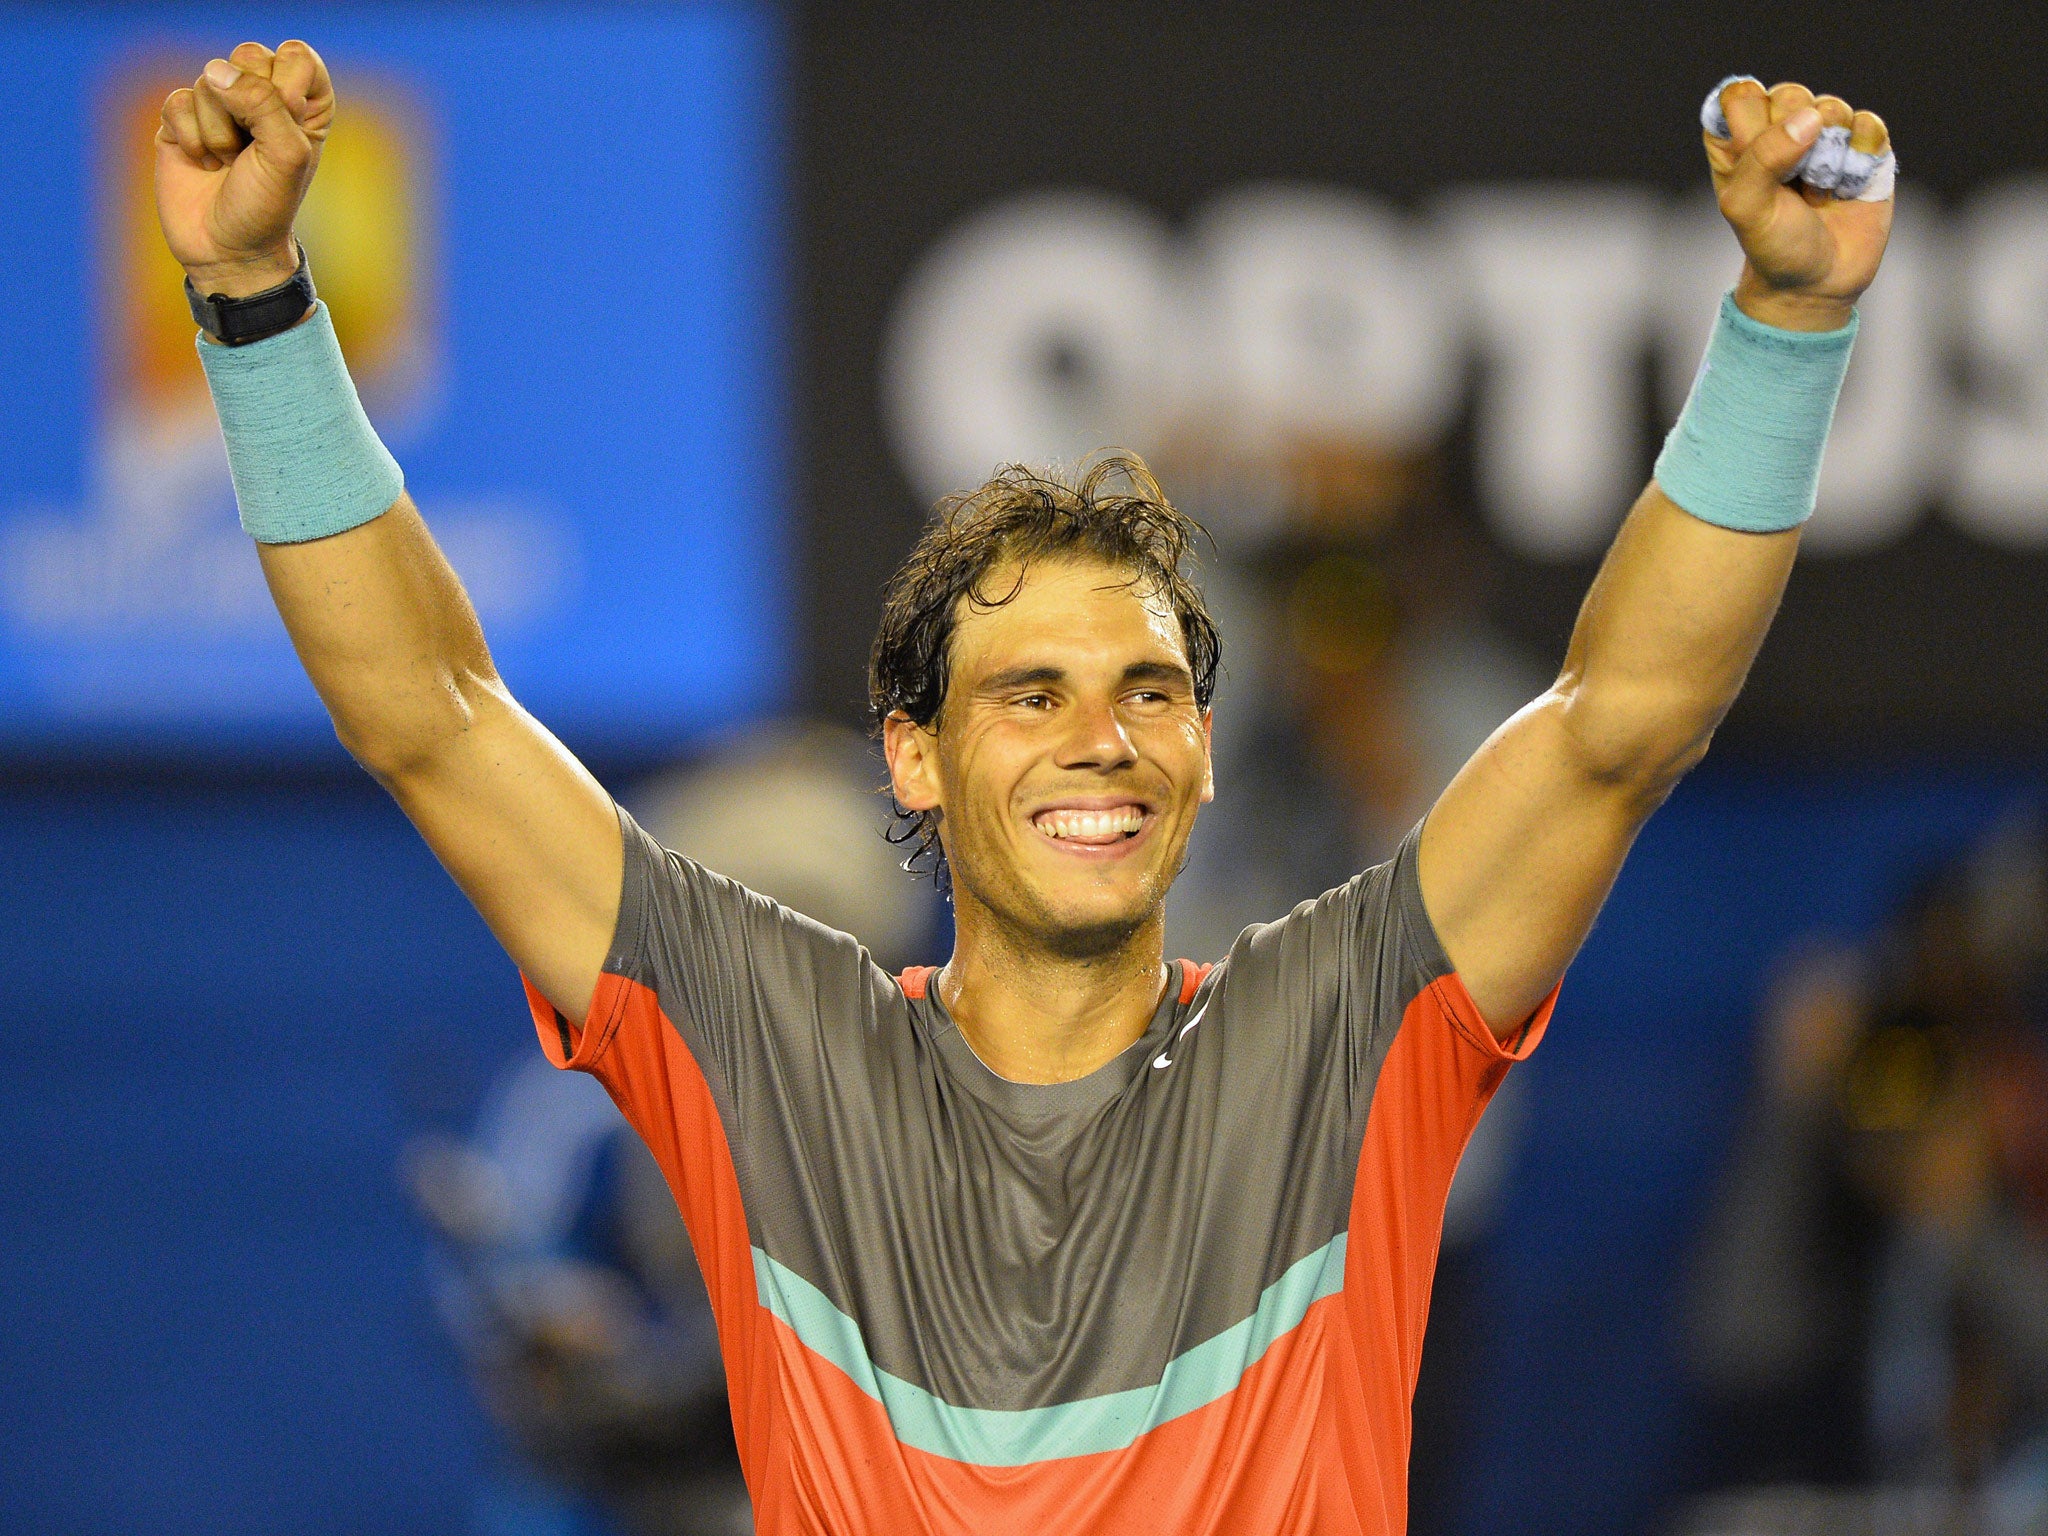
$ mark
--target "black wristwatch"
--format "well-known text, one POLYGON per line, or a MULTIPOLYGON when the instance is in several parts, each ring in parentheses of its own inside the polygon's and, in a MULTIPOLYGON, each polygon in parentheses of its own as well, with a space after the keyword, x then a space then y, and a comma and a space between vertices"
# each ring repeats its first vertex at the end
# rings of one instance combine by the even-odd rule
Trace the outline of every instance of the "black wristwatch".
POLYGON ((184 287, 192 315, 199 326, 220 343, 229 346, 245 345, 282 333, 300 322, 316 302, 316 294, 303 245, 295 241, 299 264, 292 276, 282 283, 252 295, 233 297, 218 293, 202 298, 187 276, 184 287))

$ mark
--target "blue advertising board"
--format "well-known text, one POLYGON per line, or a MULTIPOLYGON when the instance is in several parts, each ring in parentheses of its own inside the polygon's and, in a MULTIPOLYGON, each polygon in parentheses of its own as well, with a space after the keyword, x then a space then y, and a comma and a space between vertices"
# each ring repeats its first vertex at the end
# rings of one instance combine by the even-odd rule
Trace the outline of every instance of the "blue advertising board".
POLYGON ((237 529, 224 453, 192 350, 193 327, 153 217, 150 141, 163 95, 242 40, 305 36, 331 65, 341 106, 298 228, 371 416, 402 465, 412 494, 475 598, 502 674, 527 707, 574 743, 634 752, 664 749, 779 704, 787 667, 778 19, 765 5, 712 4, 680 8, 520 6, 30 8, 0 19, 0 90, 33 108, 0 116, 0 197, 13 229, 0 292, 0 754, 134 749, 303 759, 338 750, 266 595, 253 550, 237 529))

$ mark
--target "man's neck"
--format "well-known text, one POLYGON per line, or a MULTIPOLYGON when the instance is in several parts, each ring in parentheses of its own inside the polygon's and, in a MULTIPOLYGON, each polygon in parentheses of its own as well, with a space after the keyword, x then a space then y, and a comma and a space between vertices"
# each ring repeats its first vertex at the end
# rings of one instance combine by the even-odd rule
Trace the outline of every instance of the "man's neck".
POLYGON ((969 902, 956 907, 956 940, 953 955, 934 979, 939 999, 979 1059, 1000 1077, 1019 1082, 1049 1084, 1074 1080, 1104 1066, 1140 1038, 1154 1015, 1168 983, 1162 917, 1157 915, 1117 948, 1102 955, 1077 959, 1022 942, 969 902))

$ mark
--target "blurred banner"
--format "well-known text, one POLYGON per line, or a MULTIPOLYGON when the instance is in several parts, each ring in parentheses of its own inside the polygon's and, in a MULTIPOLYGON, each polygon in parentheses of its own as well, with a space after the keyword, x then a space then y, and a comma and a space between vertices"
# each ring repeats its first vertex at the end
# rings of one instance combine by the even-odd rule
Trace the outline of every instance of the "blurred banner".
MULTIPOLYGON (((1865 313, 1800 577, 1730 732, 1761 748, 1993 747, 2048 741, 2048 175, 2047 115, 2024 50, 1998 48, 1996 14, 1962 35, 1930 10, 1888 18, 1881 39, 1699 6, 1474 13, 1381 5, 1285 14, 1121 4, 1058 17, 1015 5, 886 25, 814 15, 804 53, 809 348, 807 461, 815 504, 868 509, 900 539, 869 555, 827 526, 821 580, 873 583, 932 499, 1010 459, 1070 459, 1103 442, 1136 447, 1212 530, 1227 562, 1309 529, 1369 539, 1391 500, 1426 493, 1467 523, 1498 624, 1553 659, 1595 562, 1643 481, 1741 259, 1708 191, 1695 114, 1708 86, 1735 69, 1804 80, 1888 115, 1904 167, 1894 244, 1865 313), (1964 102, 1999 102, 1995 130, 1964 102)), ((819 686, 834 704, 852 689, 836 658, 862 654, 868 607, 842 618, 820 614, 819 686)))
POLYGON ((115 748, 333 752, 331 734, 271 608, 254 554, 237 528, 224 451, 193 348, 194 328, 154 214, 152 141, 163 97, 244 38, 308 37, 336 75, 340 113, 298 228, 368 409, 482 614, 502 671, 528 707, 580 744, 647 751, 672 748, 712 725, 773 710, 784 680, 779 22, 768 6, 724 3, 670 11, 541 5, 500 12, 406 5, 372 10, 50 9, 10 15, 0 80, 38 108, 0 125, 0 191, 18 235, 0 275, 0 415, 10 447, 0 479, 0 752, 115 748), (622 60, 659 68, 660 110, 621 110, 622 60))

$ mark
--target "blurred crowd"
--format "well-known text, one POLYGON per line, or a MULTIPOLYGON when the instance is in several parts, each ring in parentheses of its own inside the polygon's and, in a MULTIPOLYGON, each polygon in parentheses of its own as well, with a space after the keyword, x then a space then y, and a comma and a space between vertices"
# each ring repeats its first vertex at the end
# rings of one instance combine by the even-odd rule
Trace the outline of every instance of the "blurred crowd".
POLYGON ((1879 935, 1860 947, 1807 947, 1786 961, 1763 1020, 1752 1105, 1698 1253, 1685 1333, 1704 1408, 1702 1481, 1725 1492, 1701 1511, 1701 1530, 1965 1532, 2010 1536, 2048 1531, 2048 845, 2038 819, 2021 818, 1922 881, 1879 935))

